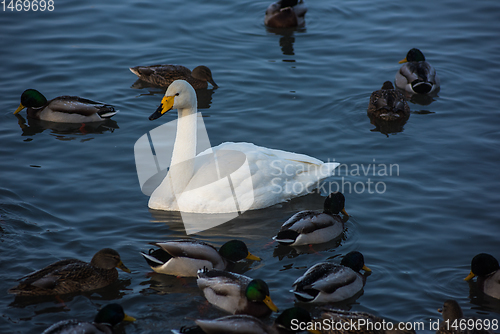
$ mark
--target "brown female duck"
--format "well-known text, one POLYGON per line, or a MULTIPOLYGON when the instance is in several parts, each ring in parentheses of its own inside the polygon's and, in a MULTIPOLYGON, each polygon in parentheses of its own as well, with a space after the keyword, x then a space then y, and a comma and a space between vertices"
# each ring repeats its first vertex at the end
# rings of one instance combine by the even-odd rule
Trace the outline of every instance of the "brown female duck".
POLYGON ((194 89, 203 89, 208 87, 208 81, 214 87, 218 87, 214 80, 213 81, 211 70, 206 66, 201 65, 193 69, 193 71, 189 70, 188 68, 181 65, 152 65, 150 66, 141 66, 131 67, 130 71, 138 76, 142 80, 156 86, 167 88, 174 80, 184 80, 191 84, 194 89))
POLYGON ((114 282, 118 279, 118 271, 114 268, 119 268, 124 271, 130 273, 130 270, 123 264, 117 251, 109 248, 104 248, 95 254, 89 264, 85 262, 77 259, 70 259, 58 261, 42 269, 23 277, 19 285, 10 289, 9 293, 16 294, 22 296, 35 296, 58 295, 88 291, 104 287, 114 282))

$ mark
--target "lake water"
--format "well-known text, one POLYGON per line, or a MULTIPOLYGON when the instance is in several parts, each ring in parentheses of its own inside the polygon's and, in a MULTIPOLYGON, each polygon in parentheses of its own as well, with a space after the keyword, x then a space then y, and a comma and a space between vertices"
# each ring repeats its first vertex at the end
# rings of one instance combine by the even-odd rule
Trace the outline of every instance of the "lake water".
MULTIPOLYGON (((360 250, 372 271, 361 297, 350 303, 336 306, 371 313, 391 320, 427 322, 441 318, 436 311, 447 298, 457 299, 466 315, 500 320, 500 301, 480 298, 463 279, 469 273, 472 256, 484 251, 500 259, 500 197, 499 186, 500 138, 499 88, 500 64, 500 3, 493 1, 335 1, 309 1, 305 29, 285 33, 266 30, 263 20, 268 1, 107 1, 56 1, 53 12, 0 12, 1 59, 0 168, 0 291, 0 333, 38 333, 59 320, 71 318, 91 320, 102 305, 117 301, 138 321, 122 326, 126 333, 164 333, 169 329, 192 324, 192 319, 217 317, 225 314, 207 305, 194 280, 152 274, 139 252, 149 250, 148 242, 187 236, 178 213, 155 214, 147 208, 148 197, 141 192, 134 163, 134 144, 143 134, 177 117, 174 111, 152 123, 147 117, 158 107, 163 93, 160 89, 132 88, 136 78, 127 67, 163 63, 210 67, 219 89, 205 91, 200 106, 211 142, 244 141, 343 163, 342 172, 327 180, 329 187, 344 186, 347 211, 351 215, 343 241, 306 251, 279 247, 271 239, 284 221, 298 210, 322 208, 322 197, 312 195, 266 209, 246 213, 231 222, 193 236, 218 246, 234 237, 246 241, 251 252, 263 258, 262 263, 253 263, 247 275, 264 279, 270 286, 272 299, 281 310, 293 306, 292 282, 314 263, 328 259, 336 262, 349 251, 360 250), (65 306, 54 300, 23 303, 5 292, 22 276, 58 260, 72 257, 89 261, 95 252, 104 247, 116 248, 132 274, 120 272, 120 281, 106 290, 65 300, 65 306), (393 80, 400 61, 411 47, 420 48, 441 77, 440 95, 429 105, 410 104, 412 114, 402 131, 386 134, 374 130, 366 114, 370 94, 388 80, 393 80), (12 115, 23 91, 34 87, 50 98, 61 95, 77 95, 114 104, 120 111, 111 122, 98 126, 48 126, 12 115)), ((318 307, 309 309, 317 316, 318 307)))

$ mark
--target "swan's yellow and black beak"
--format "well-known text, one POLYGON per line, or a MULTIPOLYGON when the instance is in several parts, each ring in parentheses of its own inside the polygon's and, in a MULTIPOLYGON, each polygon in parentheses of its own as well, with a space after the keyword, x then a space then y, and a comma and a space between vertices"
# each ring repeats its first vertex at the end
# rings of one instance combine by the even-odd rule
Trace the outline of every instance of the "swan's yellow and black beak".
POLYGON ((149 118, 149 120, 154 120, 160 117, 167 112, 173 108, 175 95, 173 96, 164 96, 159 107, 157 109, 149 118))
POLYGON ((14 113, 15 114, 19 113, 19 112, 25 108, 25 107, 21 102, 19 106, 14 113))
POLYGON ((405 63, 409 61, 407 59, 405 56, 405 58, 399 61, 399 64, 405 63))

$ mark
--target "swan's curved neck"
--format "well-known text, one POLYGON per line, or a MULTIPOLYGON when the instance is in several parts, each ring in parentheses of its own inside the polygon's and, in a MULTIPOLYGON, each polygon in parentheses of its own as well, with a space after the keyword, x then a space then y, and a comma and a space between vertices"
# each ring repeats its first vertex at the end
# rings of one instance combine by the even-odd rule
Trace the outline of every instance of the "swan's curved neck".
POLYGON ((194 159, 196 155, 197 129, 197 119, 196 106, 193 108, 178 109, 178 119, 176 135, 169 173, 175 194, 180 195, 184 190, 193 176, 194 170, 194 159))

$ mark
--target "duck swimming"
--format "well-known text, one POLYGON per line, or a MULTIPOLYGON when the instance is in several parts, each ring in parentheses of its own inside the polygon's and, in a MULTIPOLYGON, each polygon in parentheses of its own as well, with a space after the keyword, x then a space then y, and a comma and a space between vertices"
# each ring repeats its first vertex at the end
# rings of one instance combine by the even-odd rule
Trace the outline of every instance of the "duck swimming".
POLYGON ((118 279, 118 271, 114 268, 118 268, 130 274, 130 270, 122 263, 119 253, 114 250, 109 248, 104 248, 95 254, 89 264, 85 262, 77 259, 70 259, 58 261, 42 269, 23 277, 21 283, 17 286, 10 289, 8 293, 24 296, 35 296, 58 295, 89 291, 104 287, 114 282, 118 279))
POLYGON ((115 115, 117 112, 113 106, 99 102, 94 101, 75 96, 60 96, 48 101, 45 96, 35 89, 26 89, 21 96, 21 103, 14 113, 15 115, 26 107, 28 117, 39 120, 64 123, 74 123, 97 122, 102 121, 115 115))
POLYGON ((193 87, 183 80, 177 80, 172 83, 167 90, 161 104, 149 119, 154 121, 172 109, 178 109, 178 123, 169 172, 152 194, 148 204, 149 208, 157 210, 179 211, 197 213, 227 213, 266 208, 275 204, 287 201, 292 198, 308 194, 318 187, 319 182, 331 175, 339 163, 326 163, 306 155, 262 147, 249 143, 224 143, 200 153, 196 156, 197 108, 196 94, 193 87), (242 165, 229 175, 232 187, 226 189, 214 178, 215 172, 224 167, 230 168, 236 164, 235 157, 241 157, 242 165), (205 159, 209 154, 213 155, 216 159, 205 159), (237 199, 238 206, 234 205, 237 199), (214 182, 206 182, 213 179, 214 182))
POLYGON ((477 276, 477 280, 478 288, 487 295, 488 295, 494 298, 500 299, 500 267, 499 263, 497 259, 491 255, 486 253, 480 253, 473 258, 471 262, 471 269, 470 274, 463 280, 469 281, 477 276))
POLYGON ((410 115, 410 108, 404 96, 400 91, 396 90, 390 81, 386 81, 380 90, 375 91, 371 94, 367 113, 370 119, 374 118, 386 121, 396 121, 407 120, 410 115))
POLYGON ((271 299, 268 286, 262 279, 252 279, 243 275, 217 270, 199 270, 197 282, 198 286, 203 292, 208 302, 221 309, 233 314, 245 314, 257 317, 264 317, 274 312, 278 312, 278 309, 271 299))
POLYGON ((218 251, 211 245, 204 242, 192 239, 184 239, 164 242, 152 243, 152 244, 160 247, 160 249, 150 250, 149 254, 141 253, 153 270, 158 273, 166 274, 185 277, 196 277, 199 270, 205 268, 209 270, 213 269, 226 270, 229 264, 245 259, 260 261, 261 259, 253 255, 249 252, 245 243, 239 240, 231 240, 222 245, 218 251))
POLYGON ((122 306, 118 304, 108 304, 101 309, 96 316, 93 322, 85 322, 74 319, 61 321, 54 324, 45 330, 42 334, 112 334, 116 332, 113 329, 114 326, 123 321, 134 322, 136 319, 124 313, 122 306))
POLYGON ((307 11, 307 8, 302 0, 280 0, 273 3, 266 9, 265 18, 264 22, 266 26, 273 28, 286 28, 301 27, 305 25, 305 15, 307 11))
POLYGON ((340 265, 327 262, 318 263, 310 268, 292 284, 294 294, 299 301, 317 303, 336 302, 345 300, 352 297, 362 290, 366 281, 366 277, 358 272, 362 269, 370 273, 372 271, 364 265, 364 257, 360 252, 354 251, 345 255, 340 264, 340 265))
POLYGON ((141 80, 160 87, 167 88, 170 84, 176 80, 184 80, 193 86, 194 89, 203 89, 208 87, 207 81, 214 87, 218 87, 214 80, 213 81, 211 70, 206 66, 198 66, 191 72, 188 68, 181 65, 152 65, 150 66, 138 66, 129 68, 131 72, 137 75, 141 80))
MULTIPOLYGON (((241 333, 244 328, 244 333, 255 334, 275 334, 298 333, 298 330, 293 330, 297 323, 312 323, 312 317, 308 311, 299 307, 294 307, 285 310, 276 318, 271 326, 264 324, 260 319, 247 315, 232 315, 210 320, 196 320, 197 327, 185 328, 181 329, 180 333, 189 334, 199 334, 203 333, 210 334, 236 334, 241 333)), ((309 333, 320 334, 318 330, 308 330, 309 333)))
POLYGON ((345 215, 348 216, 345 210, 345 198, 343 194, 339 192, 333 192, 325 199, 323 212, 314 211, 308 210, 299 212, 294 215, 285 222, 278 233, 274 238, 278 243, 293 246, 323 243, 332 240, 341 235, 344 229, 344 220, 337 214, 341 212, 345 215))
POLYGON ((398 63, 403 64, 397 73, 395 79, 395 84, 397 88, 401 89, 413 94, 429 94, 438 93, 440 86, 440 81, 435 70, 425 59, 424 55, 419 49, 413 48, 408 52, 406 57, 398 63))

